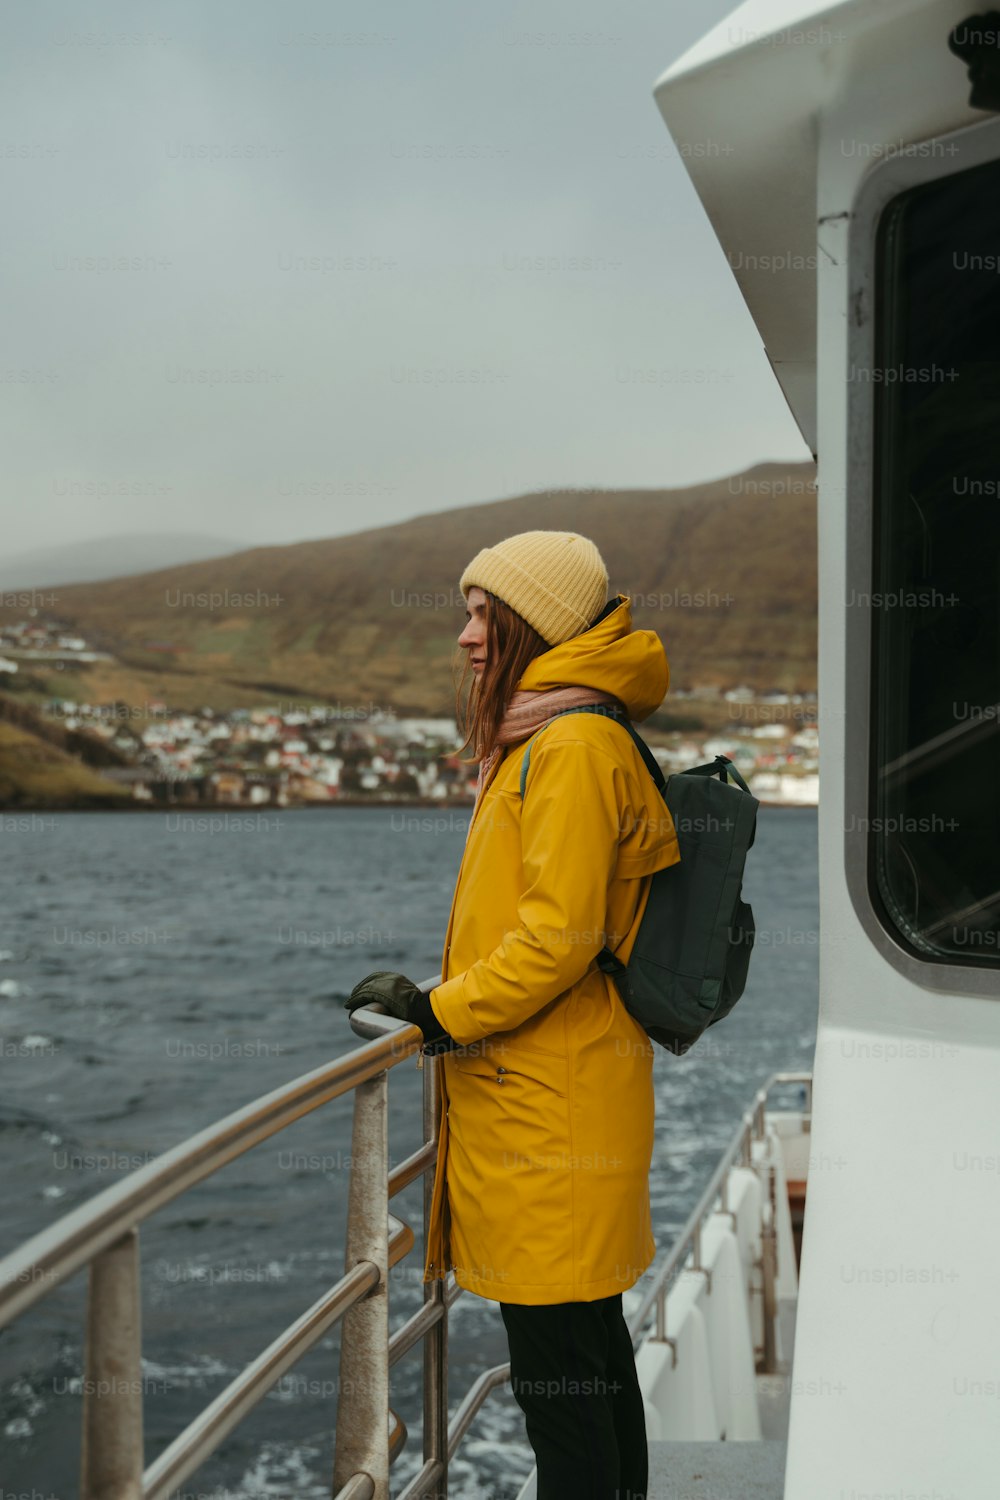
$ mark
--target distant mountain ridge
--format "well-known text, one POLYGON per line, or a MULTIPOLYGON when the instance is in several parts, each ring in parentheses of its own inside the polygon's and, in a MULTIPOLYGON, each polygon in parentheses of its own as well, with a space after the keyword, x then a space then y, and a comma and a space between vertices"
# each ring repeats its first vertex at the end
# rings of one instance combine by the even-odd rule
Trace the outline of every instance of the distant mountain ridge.
MULTIPOLYGON (((465 609, 457 579, 475 552, 515 532, 534 529, 581 531, 595 540, 608 566, 612 590, 632 596, 634 624, 657 631, 666 647, 674 688, 746 685, 756 689, 814 690, 816 683, 816 500, 814 464, 771 464, 683 489, 543 491, 422 516, 400 524, 292 545, 256 548, 125 577, 59 587, 53 614, 128 667, 131 692, 175 698, 180 684, 198 703, 265 702, 294 695, 435 716, 454 712, 452 666, 465 609)), ((4 607, 2 618, 16 618, 17 607, 4 607)))
POLYGON ((239 543, 230 539, 184 533, 126 534, 53 545, 4 556, 0 562, 0 590, 45 589, 55 585, 97 581, 118 576, 127 576, 167 566, 171 567, 213 558, 239 550, 239 543))

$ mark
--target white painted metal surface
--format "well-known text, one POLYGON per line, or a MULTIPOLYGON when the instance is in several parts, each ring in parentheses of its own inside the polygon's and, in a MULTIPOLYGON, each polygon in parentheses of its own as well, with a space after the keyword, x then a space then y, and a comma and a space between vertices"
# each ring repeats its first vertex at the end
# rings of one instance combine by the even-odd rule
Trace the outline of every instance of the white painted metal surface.
POLYGON ((842 149, 831 127, 844 138, 843 168, 855 180, 884 157, 866 154, 873 146, 888 148, 974 123, 983 117, 969 107, 965 67, 946 50, 947 32, 977 8, 967 0, 856 0, 841 5, 796 3, 792 0, 748 0, 664 72, 654 89, 656 100, 760 333, 770 362, 804 438, 815 456, 818 448, 816 360, 818 272, 831 268, 838 251, 835 227, 816 222, 822 214, 843 209, 818 208, 820 138, 824 139, 827 174, 831 152, 842 149))

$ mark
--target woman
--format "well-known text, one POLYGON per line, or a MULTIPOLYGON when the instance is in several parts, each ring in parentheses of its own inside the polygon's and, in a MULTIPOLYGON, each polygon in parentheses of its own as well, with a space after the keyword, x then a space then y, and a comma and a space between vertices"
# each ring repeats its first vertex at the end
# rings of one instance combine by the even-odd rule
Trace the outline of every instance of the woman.
POLYGON ((402 974, 375 973, 356 986, 347 1009, 374 1001, 423 1030, 426 1051, 440 1052, 440 1137, 424 1281, 454 1274, 462 1287, 499 1303, 509 1340, 512 1384, 538 1464, 538 1500, 642 1500, 647 1482, 646 1421, 621 1299, 655 1257, 647 1189, 653 1137, 652 1045, 594 959, 606 942, 627 962, 653 873, 680 858, 671 818, 626 730, 603 714, 557 714, 582 703, 617 705, 639 722, 660 705, 670 680, 665 652, 654 631, 633 631, 627 595, 607 601, 608 573, 594 543, 575 533, 532 530, 481 550, 460 577, 468 618, 459 640, 475 677, 465 719, 479 764, 479 781, 444 944, 440 983, 425 996, 402 974), (525 744, 544 727, 533 746, 523 802, 518 787, 525 744))

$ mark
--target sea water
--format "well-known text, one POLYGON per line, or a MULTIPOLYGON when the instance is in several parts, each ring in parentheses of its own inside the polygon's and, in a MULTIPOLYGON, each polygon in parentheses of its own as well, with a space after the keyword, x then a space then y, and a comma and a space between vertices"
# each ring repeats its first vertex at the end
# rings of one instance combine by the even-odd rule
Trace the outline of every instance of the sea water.
MULTIPOLYGON (((436 975, 469 813, 377 808, 4 815, 5 895, 0 947, 0 1255, 203 1126, 356 1046, 341 1004, 358 980, 375 969, 398 970, 418 981, 436 975)), ((257 1354, 342 1274, 351 1142, 351 1095, 333 1101, 246 1154, 142 1224, 142 1384, 147 1464, 257 1354)), ((650 1182, 654 1230, 661 1256, 680 1230, 757 1087, 772 1071, 810 1068, 816 1039, 818 936, 816 810, 762 808, 744 886, 759 928, 748 988, 737 1009, 684 1057, 656 1054, 657 1131, 650 1182)), ((0 1340, 0 1469, 6 1489, 70 1500, 78 1485, 86 1274, 81 1271, 8 1328, 0 1340)), ((179 1492, 187 1500, 245 1500, 263 1496, 323 1500, 330 1495, 340 1336, 335 1330, 292 1370, 179 1492)), ((522 1418, 508 1387, 491 1393, 452 1463, 454 1500, 512 1500, 533 1465, 522 1418)), ((464 1292, 450 1313, 449 1394, 452 1411, 479 1371, 508 1357, 498 1305, 464 1292)), ((407 1446, 393 1469, 393 1494, 420 1468, 421 1354, 417 1345, 391 1371, 391 1401, 410 1431, 407 1446)), ((416 1248, 390 1273, 390 1329, 397 1327, 422 1303, 421 1187, 416 1183, 392 1201, 417 1234, 416 1248)), ((390 1159, 397 1164, 420 1143, 422 1075, 411 1058, 390 1073, 390 1159)))

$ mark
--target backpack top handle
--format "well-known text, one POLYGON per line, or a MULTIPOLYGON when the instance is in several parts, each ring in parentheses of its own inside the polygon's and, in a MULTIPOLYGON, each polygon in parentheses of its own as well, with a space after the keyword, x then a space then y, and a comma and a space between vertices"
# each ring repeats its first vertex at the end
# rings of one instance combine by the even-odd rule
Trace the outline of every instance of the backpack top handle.
POLYGON ((682 774, 713 776, 717 774, 721 782, 726 783, 727 778, 732 780, 740 789, 749 794, 750 789, 730 758, 724 755, 717 754, 712 762, 701 766, 689 768, 682 774))

